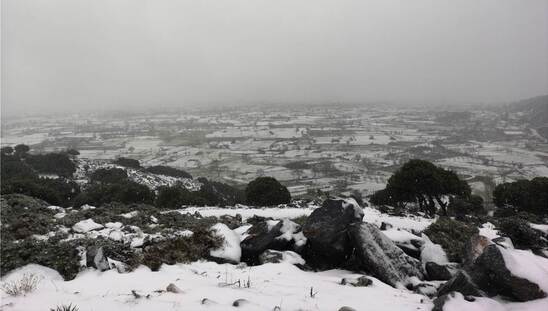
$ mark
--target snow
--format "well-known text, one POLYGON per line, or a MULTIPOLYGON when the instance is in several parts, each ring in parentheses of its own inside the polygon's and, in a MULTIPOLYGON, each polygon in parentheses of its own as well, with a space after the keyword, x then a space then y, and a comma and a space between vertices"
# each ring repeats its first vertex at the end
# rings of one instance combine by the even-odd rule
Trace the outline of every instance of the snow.
POLYGON ((500 237, 498 233, 498 230, 495 230, 495 225, 489 222, 483 224, 482 225, 479 229, 479 234, 486 237, 490 240, 500 237))
MULTIPOLYGON (((58 276, 51 279, 46 278, 36 291, 26 296, 12 297, 2 293, 2 305, 11 304, 9 311, 42 311, 63 304, 71 303, 78 306, 80 310, 143 310, 233 310, 232 303, 238 299, 245 299, 249 301, 248 305, 241 307, 242 310, 273 310, 275 306, 280 306, 282 310, 337 310, 344 305, 360 310, 405 310, 426 311, 431 309, 432 303, 421 295, 415 294, 405 289, 395 289, 371 277, 373 284, 366 288, 345 286, 338 284, 342 278, 354 279, 361 275, 342 270, 333 270, 321 272, 302 271, 290 263, 267 264, 259 266, 242 268, 238 266, 227 264, 220 265, 213 262, 196 262, 188 264, 165 265, 156 273, 143 266, 130 273, 121 274, 114 270, 109 270, 102 273, 91 269, 80 273, 73 281, 61 281, 58 276), (183 291, 184 295, 155 291, 165 289, 171 282, 183 291), (250 280, 250 288, 225 285, 240 280, 245 281, 250 280), (143 296, 137 299, 131 294, 132 290, 143 296), (311 288, 316 293, 314 297, 309 297, 311 288), (204 298, 212 302, 202 306, 204 298)), ((19 277, 21 273, 14 273, 19 277)))
POLYGON ((211 250, 210 255, 217 258, 221 258, 229 260, 235 262, 239 262, 241 257, 240 239, 240 235, 229 228, 224 224, 218 223, 210 228, 216 232, 214 233, 224 239, 223 245, 217 249, 211 250))
POLYGON ((132 218, 138 215, 139 213, 139 211, 131 211, 133 212, 123 213, 125 214, 120 214, 121 217, 128 218, 126 219, 132 218))
POLYGON ((384 231, 382 231, 389 239, 395 242, 401 243, 410 244, 412 240, 421 240, 421 238, 407 231, 408 230, 396 229, 392 228, 384 231))
POLYGON ((279 253, 283 254, 282 255, 282 262, 290 264, 300 264, 304 265, 305 264, 305 260, 298 254, 292 251, 284 251, 279 253))
POLYGON ((472 302, 466 301, 461 293, 456 292, 453 297, 449 298, 449 299, 444 306, 444 311, 464 311, 462 310, 471 311, 546 311, 548 308, 548 298, 533 300, 534 301, 515 303, 504 303, 504 304, 492 299, 481 297, 475 297, 475 301, 472 302))
POLYGON ((63 281, 63 277, 55 270, 47 267, 35 264, 29 264, 11 271, 5 275, 1 277, 2 284, 15 282, 19 281, 22 277, 26 275, 28 276, 32 275, 36 276, 39 280, 37 286, 39 288, 43 280, 52 281, 63 281))
POLYGON ((198 211, 203 217, 214 216, 218 217, 224 215, 235 216, 239 213, 242 217, 242 220, 245 221, 249 218, 255 215, 263 217, 270 217, 276 219, 290 218, 289 219, 310 215, 315 208, 293 208, 289 207, 285 208, 278 207, 266 208, 250 208, 245 206, 241 206, 238 208, 230 208, 208 207, 188 207, 177 211, 183 214, 193 214, 198 211))
POLYGON ((75 232, 82 233, 86 233, 93 230, 101 229, 105 226, 97 223, 90 218, 79 222, 75 224, 72 228, 75 232))
POLYGON ((433 262, 441 265, 445 264, 449 262, 446 254, 442 247, 438 244, 434 244, 424 233, 422 236, 424 243, 421 249, 421 262, 424 266, 428 262, 433 262))
POLYGON ((548 224, 535 224, 531 223, 530 225, 533 229, 541 231, 546 234, 548 234, 548 224))
POLYGON ((380 228, 382 221, 391 224, 395 228, 406 229, 404 230, 420 232, 426 229, 429 225, 435 221, 435 219, 430 219, 418 216, 413 216, 413 215, 405 217, 398 216, 394 216, 382 213, 374 208, 369 207, 365 207, 363 210, 365 215, 363 221, 375 224, 380 228))
POLYGON ((513 275, 524 278, 537 284, 544 292, 548 293, 548 259, 543 257, 534 255, 532 252, 524 250, 510 249, 506 249, 498 247, 504 259, 506 266, 513 275))

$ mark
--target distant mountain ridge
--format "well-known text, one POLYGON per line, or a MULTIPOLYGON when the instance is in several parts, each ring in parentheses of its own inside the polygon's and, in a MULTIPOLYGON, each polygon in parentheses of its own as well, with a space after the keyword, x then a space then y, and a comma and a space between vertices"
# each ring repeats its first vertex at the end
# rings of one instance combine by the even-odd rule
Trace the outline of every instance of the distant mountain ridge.
POLYGON ((516 112, 521 112, 525 114, 524 121, 528 122, 532 127, 548 127, 548 95, 543 95, 519 101, 511 105, 510 110, 516 112))

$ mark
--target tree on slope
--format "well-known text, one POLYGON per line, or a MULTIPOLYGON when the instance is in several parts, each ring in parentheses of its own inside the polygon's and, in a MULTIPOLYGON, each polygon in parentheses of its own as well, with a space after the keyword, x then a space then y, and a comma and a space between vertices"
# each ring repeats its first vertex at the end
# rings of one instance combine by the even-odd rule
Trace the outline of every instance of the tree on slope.
POLYGON ((282 204, 289 203, 291 199, 290 194, 286 187, 282 185, 275 179, 271 177, 259 177, 252 181, 248 184, 245 191, 247 203, 253 205, 262 206, 266 206, 282 204))
POLYGON ((454 172, 438 167, 427 161, 414 159, 407 162, 389 178, 386 188, 379 193, 373 196, 374 203, 379 203, 390 204, 394 204, 401 208, 405 208, 406 204, 412 202, 417 204, 420 210, 424 211, 430 215, 434 215, 436 211, 436 203, 439 205, 442 215, 446 215, 448 202, 446 202, 441 198, 446 195, 450 195, 465 197, 469 197, 471 191, 469 185, 464 181, 460 180, 454 172))

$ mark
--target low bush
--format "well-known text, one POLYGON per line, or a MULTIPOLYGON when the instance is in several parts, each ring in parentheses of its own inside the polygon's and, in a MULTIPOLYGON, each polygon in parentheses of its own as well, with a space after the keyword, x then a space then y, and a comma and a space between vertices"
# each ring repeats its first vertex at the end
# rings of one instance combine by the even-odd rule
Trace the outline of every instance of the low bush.
POLYGON ((120 157, 113 161, 114 165, 115 164, 126 167, 130 168, 139 169, 141 168, 141 166, 138 160, 132 159, 130 158, 120 157))
POLYGON ((431 224, 424 232, 435 244, 440 244, 445 251, 450 261, 458 262, 462 262, 465 246, 472 236, 478 233, 479 231, 476 226, 451 219, 447 217, 440 217, 437 221, 431 224))
POLYGON ((247 203, 252 205, 261 206, 269 206, 281 204, 286 204, 290 202, 291 196, 286 187, 281 184, 275 179, 271 177, 259 177, 249 183, 246 188, 245 192, 247 203))
POLYGON ((515 247, 521 249, 531 249, 535 250, 543 247, 547 245, 546 241, 543 237, 540 231, 535 230, 530 226, 528 221, 525 220, 518 217, 509 217, 503 219, 499 221, 497 227, 501 233, 505 236, 509 237, 512 241, 515 247))
POLYGON ((166 166, 153 166, 146 168, 146 172, 147 171, 154 174, 169 176, 179 178, 187 178, 192 179, 192 175, 185 171, 177 169, 172 167, 166 166))
POLYGON ((153 271, 158 271, 162 264, 186 263, 209 257, 209 250, 217 248, 222 245, 222 239, 212 234, 212 232, 204 227, 195 229, 193 235, 189 237, 182 237, 164 241, 145 247, 143 251, 143 263, 153 271))

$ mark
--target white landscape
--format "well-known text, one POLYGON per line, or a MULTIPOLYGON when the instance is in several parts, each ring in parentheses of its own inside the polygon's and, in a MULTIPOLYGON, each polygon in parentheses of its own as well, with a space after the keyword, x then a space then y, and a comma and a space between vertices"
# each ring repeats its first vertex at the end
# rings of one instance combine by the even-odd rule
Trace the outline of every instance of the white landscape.
POLYGON ((548 311, 548 0, 297 0, 0 0, 0 107, 0 311, 194 311, 548 311))

